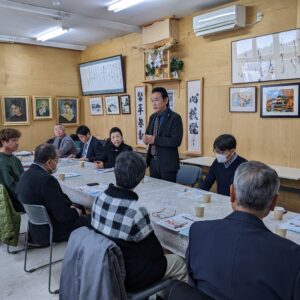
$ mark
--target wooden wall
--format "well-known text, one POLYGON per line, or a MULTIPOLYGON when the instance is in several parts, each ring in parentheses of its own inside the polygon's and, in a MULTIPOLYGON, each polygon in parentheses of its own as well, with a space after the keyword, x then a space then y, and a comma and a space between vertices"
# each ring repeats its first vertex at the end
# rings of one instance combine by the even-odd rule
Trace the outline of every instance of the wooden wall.
MULTIPOLYGON (((80 96, 81 92, 78 69, 78 63, 80 59, 80 52, 75 51, 28 45, 6 44, 0 44, 0 96, 75 96, 80 96)), ((22 137, 20 140, 20 150, 32 150, 37 145, 45 141, 53 136, 53 128, 56 123, 56 107, 54 99, 54 120, 32 120, 32 103, 30 103, 30 114, 31 124, 28 126, 14 126, 22 132, 22 137)), ((75 127, 66 129, 70 133, 75 131, 75 127)))

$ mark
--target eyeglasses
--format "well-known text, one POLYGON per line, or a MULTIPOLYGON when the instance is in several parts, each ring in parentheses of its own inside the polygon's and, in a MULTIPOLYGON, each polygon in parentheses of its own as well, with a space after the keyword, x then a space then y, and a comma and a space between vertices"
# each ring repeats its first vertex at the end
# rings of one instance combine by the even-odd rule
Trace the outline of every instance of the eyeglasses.
POLYGON ((164 208, 159 211, 155 212, 152 213, 152 216, 157 217, 161 219, 163 219, 175 216, 176 214, 176 210, 172 211, 166 211, 166 208, 164 208))

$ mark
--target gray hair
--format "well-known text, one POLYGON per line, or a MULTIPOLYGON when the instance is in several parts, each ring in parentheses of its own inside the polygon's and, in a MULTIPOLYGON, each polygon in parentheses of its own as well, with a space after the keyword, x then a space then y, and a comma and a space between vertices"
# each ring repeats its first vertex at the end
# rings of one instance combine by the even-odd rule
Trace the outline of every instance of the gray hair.
POLYGON ((144 158, 140 155, 134 152, 125 151, 119 154, 116 160, 114 171, 116 179, 116 184, 122 188, 131 189, 135 188, 145 176, 146 164, 144 158))
POLYGON ((45 164, 48 160, 55 159, 57 156, 57 151, 55 146, 51 144, 46 143, 44 144, 39 145, 35 148, 34 159, 34 163, 41 164, 45 164))
POLYGON ((241 164, 236 170, 233 182, 237 200, 237 203, 243 207, 256 210, 261 211, 267 208, 271 203, 273 199, 278 192, 279 191, 280 183, 278 176, 275 170, 264 164, 260 162, 254 161, 249 161, 241 164))

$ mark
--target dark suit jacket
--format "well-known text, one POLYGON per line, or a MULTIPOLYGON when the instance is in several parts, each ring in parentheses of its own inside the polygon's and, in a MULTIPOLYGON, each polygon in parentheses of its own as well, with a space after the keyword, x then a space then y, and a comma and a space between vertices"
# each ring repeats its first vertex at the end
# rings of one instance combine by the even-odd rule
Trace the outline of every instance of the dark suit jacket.
MULTIPOLYGON (((87 159, 91 162, 93 162, 97 159, 95 158, 98 157, 102 155, 104 150, 104 142, 92 136, 91 139, 88 149, 87 154, 87 159)), ((82 142, 79 154, 77 156, 79 159, 82 155, 83 149, 84 148, 84 144, 82 142)))
POLYGON ((300 299, 300 246, 286 239, 279 237, 268 230, 260 219, 253 215, 248 213, 236 211, 221 220, 196 222, 191 226, 189 238, 189 246, 187 252, 187 265, 190 279, 198 288, 214 299, 247 300, 296 300, 300 299))
MULTIPOLYGON (((160 167, 164 172, 168 172, 177 171, 179 168, 179 157, 178 148, 181 144, 183 135, 183 126, 181 116, 169 109, 162 123, 159 127, 158 135, 155 139, 155 144, 157 152, 158 159, 160 167)), ((152 135, 156 113, 150 115, 149 124, 147 128, 146 133, 152 135)), ((147 156, 147 165, 149 166, 151 157, 150 150, 149 146, 147 156)))
MULTIPOLYGON (((67 240, 72 230, 81 226, 87 225, 86 219, 84 217, 80 217, 76 209, 69 207, 72 203, 68 197, 68 196, 63 193, 57 180, 38 165, 34 164, 26 171, 28 172, 23 173, 19 181, 17 188, 18 197, 21 203, 28 204, 45 205, 53 226, 54 236, 54 241, 60 241, 67 240)), ((47 225, 43 226, 35 226, 30 224, 29 230, 33 242, 40 244, 49 244, 49 229, 47 225)))

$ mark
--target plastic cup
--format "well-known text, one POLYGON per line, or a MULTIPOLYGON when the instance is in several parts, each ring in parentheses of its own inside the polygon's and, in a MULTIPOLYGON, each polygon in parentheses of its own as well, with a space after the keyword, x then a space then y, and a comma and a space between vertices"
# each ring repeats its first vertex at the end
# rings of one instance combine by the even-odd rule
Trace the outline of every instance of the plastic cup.
POLYGON ((81 168, 83 168, 85 164, 84 161, 80 161, 80 162, 79 164, 81 168))
POLYGON ((65 175, 66 174, 63 173, 59 174, 59 179, 62 181, 66 180, 65 179, 65 175))
POLYGON ((211 201, 211 194, 204 194, 202 200, 203 198, 203 202, 206 203, 210 203, 211 201))
POLYGON ((274 218, 277 220, 282 220, 283 217, 284 209, 283 207, 275 207, 274 212, 274 218))
POLYGON ((276 226, 275 229, 275 233, 280 236, 284 238, 286 238, 287 230, 287 229, 280 226, 276 226))
POLYGON ((195 207, 195 216, 198 217, 204 217, 204 206, 202 205, 198 205, 200 206, 195 207))

